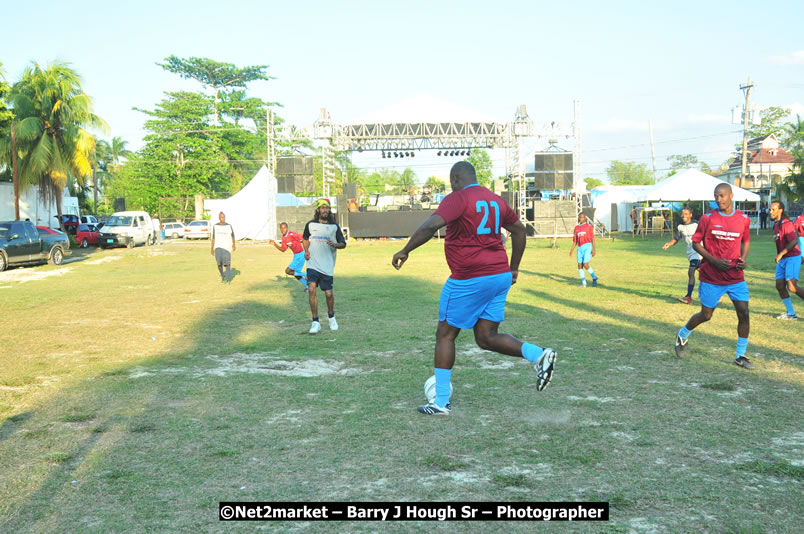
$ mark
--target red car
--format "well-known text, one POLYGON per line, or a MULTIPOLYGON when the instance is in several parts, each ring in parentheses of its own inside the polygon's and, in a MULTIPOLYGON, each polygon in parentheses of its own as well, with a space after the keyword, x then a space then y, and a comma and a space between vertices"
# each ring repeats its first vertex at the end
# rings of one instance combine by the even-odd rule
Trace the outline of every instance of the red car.
POLYGON ((91 244, 97 246, 99 233, 97 227, 94 225, 82 224, 78 226, 75 239, 81 248, 87 248, 91 244))

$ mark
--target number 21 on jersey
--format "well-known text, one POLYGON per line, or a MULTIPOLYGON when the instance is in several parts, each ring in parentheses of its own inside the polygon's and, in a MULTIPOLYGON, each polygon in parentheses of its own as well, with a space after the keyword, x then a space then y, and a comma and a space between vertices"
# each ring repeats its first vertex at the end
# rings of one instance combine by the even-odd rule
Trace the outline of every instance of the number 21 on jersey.
POLYGON ((478 200, 476 203, 476 213, 483 213, 483 217, 477 229, 477 234, 481 235, 484 234, 499 234, 499 204, 495 201, 488 202, 483 200, 478 200), (490 206, 494 211, 495 223, 493 231, 488 225, 489 221, 490 206))

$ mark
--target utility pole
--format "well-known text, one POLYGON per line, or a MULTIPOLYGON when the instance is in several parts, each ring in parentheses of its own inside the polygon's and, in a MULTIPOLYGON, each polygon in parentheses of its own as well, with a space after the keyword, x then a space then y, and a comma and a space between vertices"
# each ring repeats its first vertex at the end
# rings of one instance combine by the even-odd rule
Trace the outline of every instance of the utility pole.
POLYGON ((653 133, 652 125, 652 121, 649 120, 649 130, 651 149, 652 159, 653 181, 654 185, 656 182, 656 160, 654 140, 653 133))
POLYGON ((272 113, 270 107, 266 112, 266 118, 267 154, 267 166, 272 175, 275 173, 275 164, 274 141, 274 135, 272 113))
POLYGON ((19 202, 19 181, 18 170, 17 153, 16 142, 15 125, 12 121, 11 132, 12 164, 14 197, 15 201, 15 220, 20 221, 19 202))
POLYGON ((747 85, 741 85, 740 88, 745 94, 745 105, 743 115, 743 123, 744 129, 743 136, 742 159, 740 182, 739 186, 743 187, 745 183, 745 179, 747 167, 748 130, 748 124, 750 105, 750 93, 753 86, 751 78, 749 75, 747 85))

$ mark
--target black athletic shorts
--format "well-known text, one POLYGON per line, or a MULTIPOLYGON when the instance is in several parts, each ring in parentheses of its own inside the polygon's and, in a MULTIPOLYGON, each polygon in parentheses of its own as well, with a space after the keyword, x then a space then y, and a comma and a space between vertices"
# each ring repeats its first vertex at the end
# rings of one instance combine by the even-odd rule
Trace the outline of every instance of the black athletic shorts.
POLYGON ((332 290, 333 286, 333 276, 329 276, 321 273, 313 269, 307 268, 307 277, 308 283, 312 283, 316 284, 319 288, 325 291, 332 290))
POLYGON ((691 259, 693 260, 689 260, 689 267, 692 268, 698 269, 700 266, 701 260, 699 259, 691 259))

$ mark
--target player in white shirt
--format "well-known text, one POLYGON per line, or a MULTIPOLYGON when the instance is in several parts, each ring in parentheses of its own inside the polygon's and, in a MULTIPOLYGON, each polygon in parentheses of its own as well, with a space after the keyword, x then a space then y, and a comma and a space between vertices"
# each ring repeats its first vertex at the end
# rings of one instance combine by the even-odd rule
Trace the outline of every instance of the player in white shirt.
POLYGON ((675 231, 673 240, 668 242, 663 245, 663 250, 667 249, 683 239, 686 245, 686 253, 689 261, 688 280, 688 290, 686 296, 678 299, 681 303, 692 304, 692 294, 695 284, 695 272, 699 267, 702 259, 701 255, 696 252, 692 244, 692 237, 695 233, 698 227, 698 223, 692 220, 693 213, 689 207, 683 207, 681 214, 682 223, 678 225, 675 231))

